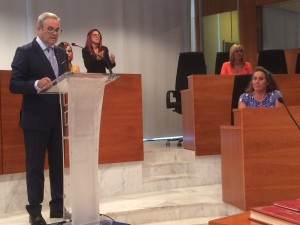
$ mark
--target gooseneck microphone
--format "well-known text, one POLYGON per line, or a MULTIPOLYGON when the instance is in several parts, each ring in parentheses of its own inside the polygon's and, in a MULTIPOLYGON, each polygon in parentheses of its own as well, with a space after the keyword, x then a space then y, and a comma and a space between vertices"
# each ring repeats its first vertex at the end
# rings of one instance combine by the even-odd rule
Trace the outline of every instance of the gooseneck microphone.
POLYGON ((84 47, 81 46, 75 43, 71 43, 72 47, 73 46, 79 47, 83 49, 84 47))
MULTIPOLYGON (((108 67, 109 73, 112 74, 113 74, 110 64, 105 58, 98 54, 95 55, 97 56, 101 59, 103 59, 108 67)), ((85 48, 75 43, 71 43, 72 46, 74 46, 78 47, 82 49, 83 49, 85 48)))
POLYGON ((289 115, 294 122, 300 131, 300 127, 290 112, 284 101, 282 97, 280 97, 277 99, 279 103, 280 102, 282 104, 283 104, 287 111, 289 115))

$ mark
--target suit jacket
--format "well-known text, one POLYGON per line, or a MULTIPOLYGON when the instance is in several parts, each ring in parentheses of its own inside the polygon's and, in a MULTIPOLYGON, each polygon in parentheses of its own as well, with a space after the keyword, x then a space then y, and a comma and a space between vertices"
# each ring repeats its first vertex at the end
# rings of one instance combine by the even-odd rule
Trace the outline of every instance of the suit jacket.
MULTIPOLYGON (((55 94, 38 94, 34 86, 35 81, 47 76, 52 80, 56 79, 53 69, 45 54, 35 39, 31 43, 17 48, 12 64, 12 72, 10 82, 10 91, 13 93, 23 94, 21 113, 20 118, 20 127, 27 129, 33 129, 42 130, 51 129, 51 127, 57 119, 60 119, 60 114, 59 95, 55 94)), ((55 46, 54 49, 58 63, 59 71, 60 76, 68 70, 67 56, 64 50, 55 46)))

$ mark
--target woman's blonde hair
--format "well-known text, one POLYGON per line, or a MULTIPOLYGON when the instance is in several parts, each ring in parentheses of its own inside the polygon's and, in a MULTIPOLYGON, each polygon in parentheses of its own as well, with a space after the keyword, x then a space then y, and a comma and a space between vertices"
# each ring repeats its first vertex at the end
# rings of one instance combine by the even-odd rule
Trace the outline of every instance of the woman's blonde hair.
MULTIPOLYGON (((230 49, 230 52, 229 59, 231 67, 234 67, 234 52, 237 50, 242 50, 244 53, 244 47, 242 45, 238 44, 233 44, 230 49)), ((241 62, 244 66, 245 60, 244 62, 244 57, 242 57, 241 62)))

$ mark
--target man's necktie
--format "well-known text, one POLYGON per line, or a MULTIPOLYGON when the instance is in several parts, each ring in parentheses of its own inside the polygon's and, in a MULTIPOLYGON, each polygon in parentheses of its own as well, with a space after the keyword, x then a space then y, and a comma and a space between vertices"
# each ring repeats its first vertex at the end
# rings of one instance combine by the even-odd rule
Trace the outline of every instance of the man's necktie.
POLYGON ((47 49, 49 53, 49 60, 54 71, 56 77, 58 77, 59 74, 58 65, 54 52, 54 48, 52 47, 48 47, 47 49))

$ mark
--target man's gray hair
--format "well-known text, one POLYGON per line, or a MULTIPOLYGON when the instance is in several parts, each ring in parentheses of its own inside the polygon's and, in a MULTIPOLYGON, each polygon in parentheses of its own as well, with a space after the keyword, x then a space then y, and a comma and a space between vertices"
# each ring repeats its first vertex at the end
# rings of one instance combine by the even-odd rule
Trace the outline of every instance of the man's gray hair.
POLYGON ((37 27, 43 27, 43 23, 45 19, 49 18, 53 18, 58 20, 60 24, 60 16, 59 18, 56 14, 49 12, 45 12, 40 15, 39 16, 37 22, 37 27))

